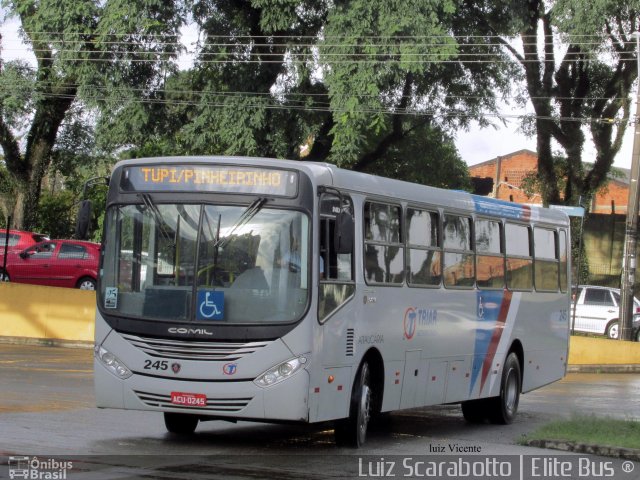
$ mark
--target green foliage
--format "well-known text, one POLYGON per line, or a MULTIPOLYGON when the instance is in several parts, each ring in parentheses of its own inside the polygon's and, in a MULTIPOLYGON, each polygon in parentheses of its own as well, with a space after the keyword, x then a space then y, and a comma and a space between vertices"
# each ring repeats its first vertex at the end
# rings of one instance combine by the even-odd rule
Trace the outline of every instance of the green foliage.
POLYGON ((527 435, 527 441, 536 439, 565 441, 602 446, 608 446, 635 449, 640 449, 640 423, 635 420, 624 420, 607 417, 600 417, 584 415, 574 415, 571 419, 554 421, 544 425, 527 435))
POLYGON ((471 191, 471 183, 467 165, 460 157, 452 140, 438 128, 433 128, 425 125, 415 131, 404 141, 367 169, 368 172, 388 177, 436 187, 471 191))
POLYGON ((617 27, 623 30, 627 30, 634 25, 629 20, 634 18, 640 10, 640 0, 628 0, 624 2, 617 0, 592 0, 587 3, 581 0, 556 0, 553 10, 553 14, 556 22, 563 32, 567 34, 570 41, 584 44, 587 49, 591 48, 595 51, 602 50, 606 44, 609 36, 606 26, 608 22, 612 25, 617 24, 617 27), (600 37, 600 42, 583 42, 586 35, 590 36, 595 35, 600 37))
MULTIPOLYGON (((332 159, 338 164, 345 166, 355 164, 373 137, 382 135, 390 130, 391 115, 398 106, 414 104, 420 101, 399 98, 410 73, 420 86, 429 81, 427 75, 432 69, 431 61, 451 59, 456 53, 455 41, 448 35, 447 29, 454 6, 452 2, 386 1, 355 0, 332 9, 328 17, 324 41, 320 43, 321 59, 330 67, 325 70, 325 80, 330 96, 336 123, 332 131, 333 138, 332 159), (419 41, 416 36, 429 38, 419 41), (424 62, 416 60, 421 58, 429 59, 424 62)), ((404 92, 410 95, 414 92, 404 92)))
POLYGON ((71 238, 74 232, 75 226, 75 214, 76 208, 74 208, 75 198, 73 192, 64 190, 53 194, 46 192, 41 196, 38 210, 37 223, 34 229, 39 232, 46 233, 52 238, 71 238))
POLYGON ((29 64, 23 61, 18 60, 5 63, 2 68, 2 72, 0 75, 0 103, 4 120, 13 128, 18 130, 23 129, 27 126, 28 122, 27 114, 32 110, 34 102, 36 98, 34 89, 35 83, 35 73, 29 64))
POLYGON ((608 174, 622 144, 623 135, 630 117, 632 86, 637 76, 636 53, 632 33, 640 28, 640 1, 595 0, 591 2, 576 0, 558 0, 553 2, 521 2, 513 15, 523 23, 519 33, 523 43, 530 47, 519 53, 506 38, 504 44, 525 71, 528 95, 535 110, 535 126, 529 118, 523 128, 537 136, 539 161, 540 187, 545 203, 575 203, 579 197, 589 198, 608 181, 608 174), (582 166, 587 127, 596 151, 593 167, 586 169, 582 166), (557 142, 563 149, 567 164, 565 169, 558 169, 551 153, 551 141, 557 142))
MULTIPOLYGON (((224 154, 298 159, 301 145, 314 144, 312 160, 330 160, 342 166, 438 186, 468 188, 468 174, 450 139, 454 131, 474 119, 487 126, 486 111, 496 111, 496 94, 509 91, 512 68, 501 62, 505 55, 494 43, 495 27, 484 21, 489 15, 494 24, 512 25, 512 1, 493 2, 494 12, 481 2, 418 0, 352 0, 348 2, 277 0, 106 0, 3 0, 8 12, 21 18, 27 43, 51 60, 39 63, 36 71, 18 63, 7 65, 0 74, 0 97, 4 121, 39 132, 51 121, 51 112, 63 111, 58 124, 50 126, 55 138, 40 165, 25 157, 28 168, 18 171, 25 162, 8 162, 11 171, 25 185, 41 184, 34 172, 64 177, 64 187, 79 200, 82 181, 102 171, 112 157, 202 154, 224 154), (191 19, 199 29, 196 64, 186 72, 177 70, 179 30, 191 19), (489 62, 472 62, 479 53, 489 62)), ((64 200, 55 195, 43 204, 50 211, 64 200)))
MULTIPOLYGON (((12 62, 0 68, 0 144, 3 150, 7 168, 15 179, 21 202, 17 209, 20 226, 30 229, 35 225, 42 178, 52 161, 58 162, 54 168, 69 172, 74 166, 90 161, 90 156, 72 153, 83 146, 87 136, 92 136, 95 124, 107 123, 114 118, 123 115, 131 118, 129 125, 139 119, 131 112, 142 112, 136 105, 152 96, 165 75, 177 70, 175 60, 180 49, 177 41, 180 28, 186 21, 186 1, 136 0, 38 0, 3 0, 2 4, 8 17, 14 16, 20 20, 24 42, 32 48, 37 60, 35 69, 23 63, 12 62)), ((112 139, 101 142, 119 149, 123 144, 112 139)))

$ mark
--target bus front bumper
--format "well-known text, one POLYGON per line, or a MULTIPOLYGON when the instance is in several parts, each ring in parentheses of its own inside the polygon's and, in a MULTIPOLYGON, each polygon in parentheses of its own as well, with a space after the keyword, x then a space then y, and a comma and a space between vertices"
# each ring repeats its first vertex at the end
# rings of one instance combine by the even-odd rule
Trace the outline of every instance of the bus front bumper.
POLYGON ((99 361, 94 360, 94 375, 97 404, 98 408, 110 408, 195 414, 203 416, 266 421, 286 421, 307 422, 309 413, 308 405, 309 383, 309 376, 306 369, 302 369, 287 379, 268 387, 260 387, 251 381, 211 381, 183 380, 153 377, 135 374, 125 380, 118 378, 106 369, 99 361), (198 406, 177 405, 171 401, 176 393, 186 394, 181 397, 198 398, 198 406), (202 401, 206 401, 206 405, 200 406, 202 401))

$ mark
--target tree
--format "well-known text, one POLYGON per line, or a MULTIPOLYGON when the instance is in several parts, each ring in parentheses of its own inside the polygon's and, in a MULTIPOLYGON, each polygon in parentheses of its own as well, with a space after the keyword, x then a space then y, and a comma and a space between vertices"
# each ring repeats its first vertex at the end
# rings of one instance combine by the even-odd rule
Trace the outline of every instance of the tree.
POLYGON ((485 19, 487 25, 493 25, 495 35, 524 71, 526 93, 523 99, 530 101, 535 111, 535 118, 529 120, 537 139, 538 171, 544 203, 576 204, 580 195, 587 202, 599 187, 607 182, 607 176, 616 155, 620 149, 624 132, 629 120, 631 100, 631 87, 637 76, 637 60, 634 52, 636 43, 631 41, 631 33, 640 28, 640 1, 620 2, 613 0, 598 0, 588 4, 575 0, 559 0, 555 1, 533 0, 529 1, 492 3, 474 7, 478 13, 495 17, 494 8, 512 10, 512 21, 508 24, 497 25, 485 19), (596 157, 592 167, 585 169, 582 158, 585 141, 585 127, 589 130, 596 149, 596 157), (567 167, 557 169, 552 152, 553 140, 563 149, 567 167), (521 50, 514 45, 514 37, 521 41, 521 50), (558 182, 558 172, 564 172, 564 181, 558 182))
MULTIPOLYGON (((501 65, 502 50, 482 36, 483 26, 469 16, 463 2, 450 0, 446 2, 353 0, 340 5, 330 11, 326 31, 326 38, 320 45, 320 58, 326 66, 324 72, 333 114, 330 119, 332 140, 329 158, 341 165, 363 170, 385 157, 391 148, 403 144, 416 128, 431 127, 433 132, 452 133, 467 126, 473 118, 484 125, 489 124, 485 112, 496 112, 496 95, 508 90, 510 68, 501 65), (476 61, 479 54, 494 61, 476 61)), ((412 143, 416 148, 412 156, 428 155, 428 150, 419 147, 413 138, 412 143)))
POLYGON ((166 70, 173 68, 171 62, 179 50, 178 31, 184 20, 185 11, 179 2, 161 2, 153 0, 39 0, 3 0, 2 5, 10 14, 19 18, 24 41, 30 46, 36 58, 35 68, 23 62, 13 62, 0 66, 0 145, 4 153, 4 162, 16 188, 15 225, 29 230, 36 225, 42 180, 54 155, 59 134, 64 124, 71 125, 76 118, 73 106, 81 103, 85 106, 112 112, 123 110, 121 92, 143 92, 138 98, 161 81, 166 70))
MULTIPOLYGON (((473 36, 482 25, 469 17, 457 0, 444 2, 361 0, 337 3, 320 0, 270 2, 265 0, 204 0, 197 3, 193 15, 202 33, 195 68, 168 76, 163 89, 156 91, 155 102, 136 106, 137 129, 129 128, 127 118, 116 119, 110 124, 134 145, 131 154, 229 154, 330 161, 346 168, 399 175, 416 182, 415 172, 427 165, 437 163, 434 144, 449 146, 454 130, 466 127, 472 118, 488 125, 485 111, 496 112, 496 93, 508 91, 510 68, 499 62, 477 62, 475 56, 480 52, 492 59, 505 57, 503 50, 488 39, 473 36)), ((448 171, 459 173, 465 179, 466 170, 455 168, 448 171)), ((432 176, 428 180, 443 184, 432 176)))

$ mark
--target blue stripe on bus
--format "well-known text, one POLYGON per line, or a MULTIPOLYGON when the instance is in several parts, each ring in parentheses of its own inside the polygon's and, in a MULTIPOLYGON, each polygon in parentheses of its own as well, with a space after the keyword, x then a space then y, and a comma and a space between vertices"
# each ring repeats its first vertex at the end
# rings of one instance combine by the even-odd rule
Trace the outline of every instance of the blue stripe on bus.
POLYGON ((477 292, 476 305, 476 320, 478 324, 476 332, 473 361, 469 394, 471 396, 478 378, 483 368, 482 368, 490 352, 490 346, 495 331, 499 326, 500 314, 502 305, 504 298, 504 292, 500 290, 494 291, 484 291, 480 290, 477 292))
POLYGON ((480 197, 474 195, 472 198, 474 204, 474 208, 476 213, 494 216, 527 221, 531 216, 531 207, 527 205, 517 204, 492 198, 480 197))

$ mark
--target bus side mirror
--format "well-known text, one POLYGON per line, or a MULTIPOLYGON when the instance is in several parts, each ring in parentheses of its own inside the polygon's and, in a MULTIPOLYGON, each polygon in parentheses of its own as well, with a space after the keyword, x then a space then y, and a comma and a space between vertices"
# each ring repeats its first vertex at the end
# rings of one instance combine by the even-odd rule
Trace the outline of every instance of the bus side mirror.
POLYGON ((75 238, 81 240, 85 240, 88 238, 88 234, 90 227, 92 211, 92 204, 90 200, 83 200, 80 205, 77 218, 75 234, 75 238))
POLYGON ((347 254, 352 253, 354 240, 354 219, 348 212, 342 211, 337 215, 336 219, 334 235, 334 249, 337 254, 347 254))

